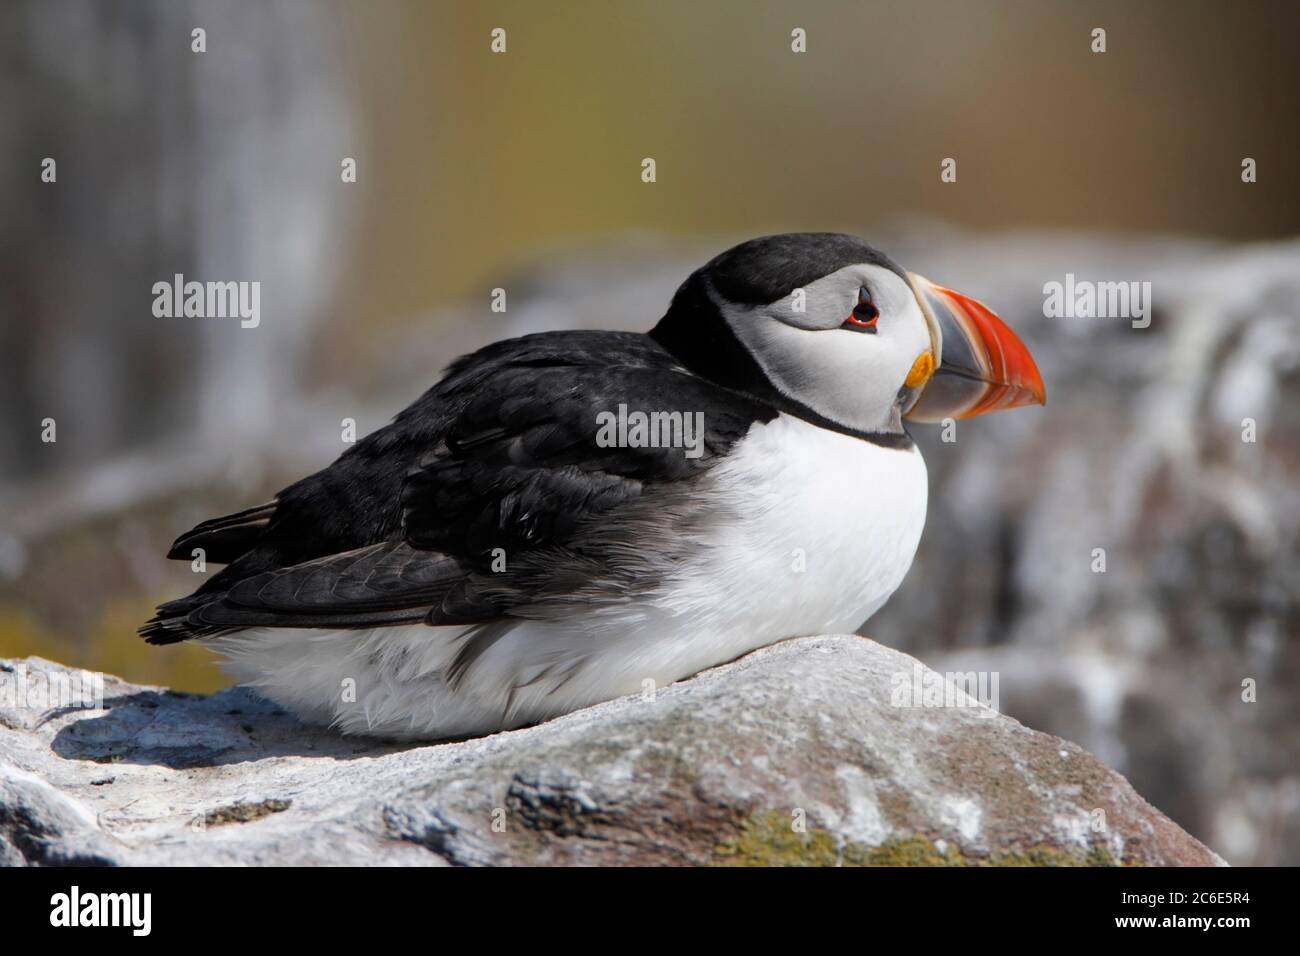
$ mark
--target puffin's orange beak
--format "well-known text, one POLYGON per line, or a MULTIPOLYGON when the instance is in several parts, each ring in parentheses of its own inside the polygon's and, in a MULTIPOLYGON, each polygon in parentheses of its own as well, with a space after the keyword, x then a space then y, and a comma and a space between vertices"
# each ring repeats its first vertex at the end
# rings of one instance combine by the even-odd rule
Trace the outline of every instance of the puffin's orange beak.
POLYGON ((1032 404, 1045 405, 1045 389, 1040 373, 1026 346, 998 316, 977 300, 935 284, 915 273, 907 275, 929 326, 938 365, 905 417, 920 422, 938 422, 948 418, 965 418, 996 410, 1032 404))

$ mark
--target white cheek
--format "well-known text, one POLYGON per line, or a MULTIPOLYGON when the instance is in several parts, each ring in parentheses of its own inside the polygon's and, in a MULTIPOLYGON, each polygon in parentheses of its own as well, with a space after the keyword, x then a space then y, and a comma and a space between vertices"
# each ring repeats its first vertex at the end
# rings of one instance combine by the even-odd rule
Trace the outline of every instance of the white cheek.
POLYGON ((878 333, 874 335, 846 330, 838 330, 828 334, 827 351, 831 381, 842 385, 851 404, 861 412, 869 410, 877 414, 891 406, 906 374, 906 370, 898 374, 899 354, 897 343, 878 333))
POLYGON ((908 288, 891 275, 876 278, 882 314, 875 335, 839 328, 829 324, 853 306, 844 302, 821 303, 814 321, 806 318, 800 322, 768 312, 730 314, 724 309, 723 315, 772 383, 784 395, 845 426, 866 431, 887 430, 891 425, 895 403, 916 358, 930 347, 926 323, 908 288))
POLYGON ((754 351, 769 377, 780 390, 823 415, 847 426, 873 430, 883 426, 915 356, 909 356, 904 363, 899 345, 883 336, 839 330, 809 332, 770 322, 757 333, 754 351))
POLYGON ((877 336, 882 347, 881 366, 896 383, 895 391, 902 387, 916 359, 924 352, 930 349, 929 335, 924 325, 924 319, 918 314, 902 316, 877 336))

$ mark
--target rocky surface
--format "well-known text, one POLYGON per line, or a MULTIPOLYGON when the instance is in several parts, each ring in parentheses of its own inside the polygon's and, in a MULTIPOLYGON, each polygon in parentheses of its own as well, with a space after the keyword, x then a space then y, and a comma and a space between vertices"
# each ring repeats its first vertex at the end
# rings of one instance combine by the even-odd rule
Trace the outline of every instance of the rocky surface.
POLYGON ((474 740, 413 747, 378 745, 306 726, 238 687, 205 698, 104 678, 102 710, 61 707, 51 691, 74 672, 37 658, 0 663, 0 864, 668 864, 1209 865, 1221 860, 1142 799, 1124 779, 1074 744, 1026 728, 957 692, 945 706, 909 706, 901 689, 934 680, 912 658, 859 636, 829 636, 785 642, 644 697, 622 698, 534 727, 474 740))

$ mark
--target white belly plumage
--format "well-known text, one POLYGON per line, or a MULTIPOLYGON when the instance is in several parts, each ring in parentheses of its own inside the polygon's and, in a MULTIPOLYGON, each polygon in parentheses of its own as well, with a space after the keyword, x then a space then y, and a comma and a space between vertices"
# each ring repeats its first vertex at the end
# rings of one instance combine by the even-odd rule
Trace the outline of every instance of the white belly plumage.
POLYGON ((656 589, 631 601, 559 621, 525 620, 489 647, 452 689, 444 679, 465 628, 412 625, 361 631, 270 629, 246 631, 212 640, 234 676, 306 719, 331 724, 344 732, 402 739, 434 739, 482 734, 542 720, 603 700, 664 685, 779 640, 810 634, 853 631, 875 612, 901 583, 912 561, 925 522, 927 475, 920 451, 884 448, 783 416, 754 428, 711 473, 709 494, 728 519, 692 549, 693 557, 656 589))

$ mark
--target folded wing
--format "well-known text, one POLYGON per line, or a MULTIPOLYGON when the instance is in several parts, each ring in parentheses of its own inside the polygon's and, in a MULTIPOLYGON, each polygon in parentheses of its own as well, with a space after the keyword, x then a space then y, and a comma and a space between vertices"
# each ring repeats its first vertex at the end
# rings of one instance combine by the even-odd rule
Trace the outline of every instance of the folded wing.
POLYGON ((664 523, 656 509, 673 500, 677 514, 692 507, 690 488, 756 422, 776 415, 769 407, 719 388, 687 372, 646 337, 610 333, 553 333, 500 343, 457 363, 445 379, 387 426, 366 438, 327 469, 288 488, 267 505, 203 523, 176 541, 170 556, 188 560, 194 547, 205 547, 209 561, 230 563, 192 596, 164 604, 140 632, 156 644, 256 627, 363 628, 405 623, 484 624, 517 616, 549 614, 578 592, 614 592, 633 586, 652 564, 629 557, 640 532, 664 523), (616 415, 631 412, 703 416, 703 433, 691 436, 698 454, 678 445, 630 447, 600 441, 605 415, 616 415))

